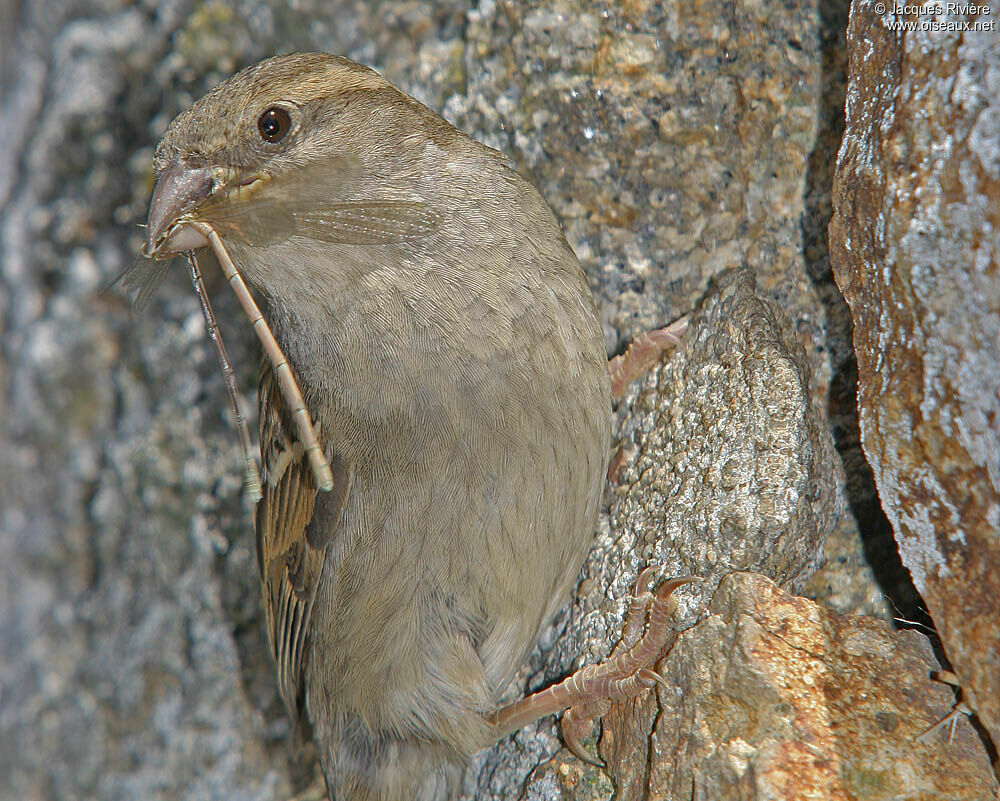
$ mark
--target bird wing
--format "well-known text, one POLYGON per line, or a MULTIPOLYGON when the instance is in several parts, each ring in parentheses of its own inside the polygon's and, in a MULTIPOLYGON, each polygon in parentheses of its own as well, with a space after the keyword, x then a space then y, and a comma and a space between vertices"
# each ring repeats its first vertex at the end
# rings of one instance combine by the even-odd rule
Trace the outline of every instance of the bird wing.
MULTIPOLYGON (((260 434, 263 462, 263 493, 255 512, 256 544, 269 642, 277 670, 279 691, 293 719, 297 719, 302 686, 302 672, 307 645, 312 609, 323 568, 326 547, 335 535, 349 492, 354 471, 346 461, 335 456, 330 460, 334 481, 334 488, 324 500, 322 519, 314 518, 318 492, 314 477, 288 406, 268 360, 263 360, 259 388, 260 434)), ((320 442, 325 444, 327 437, 314 420, 320 442)))

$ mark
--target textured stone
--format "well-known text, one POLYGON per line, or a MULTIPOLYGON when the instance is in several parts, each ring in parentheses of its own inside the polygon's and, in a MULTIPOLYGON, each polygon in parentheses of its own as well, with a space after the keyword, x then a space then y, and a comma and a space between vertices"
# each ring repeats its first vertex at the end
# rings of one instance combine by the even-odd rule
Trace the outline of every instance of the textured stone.
POLYGON ((806 599, 789 595, 758 574, 733 574, 724 579, 711 602, 708 616, 680 636, 660 669, 670 688, 659 691, 662 708, 653 739, 653 755, 641 786, 619 784, 619 799, 647 798, 651 801, 684 798, 749 801, 753 799, 992 799, 996 781, 976 733, 965 717, 959 719, 951 742, 946 731, 920 743, 915 738, 952 708, 953 691, 929 677, 936 664, 926 639, 914 632, 897 632, 882 621, 860 616, 841 616, 806 599))
MULTIPOLYGON (((1000 617, 996 603, 1000 589, 1000 363, 1000 34, 996 29, 1000 8, 995 3, 978 19, 992 24, 992 30, 960 32, 928 29, 896 34, 888 29, 894 17, 877 15, 871 3, 855 2, 848 31, 850 67, 846 128, 834 187, 835 215, 830 228, 832 256, 838 282, 851 307, 859 369, 858 400, 864 449, 872 465, 883 506, 893 526, 902 557, 929 609, 956 674, 978 699, 980 719, 996 739, 1000 732, 1000 617)), ((961 19, 941 14, 940 24, 961 19)), ((928 16, 905 19, 928 23, 928 16)))
MULTIPOLYGON (((611 573, 608 566, 629 567, 623 580, 645 562, 656 562, 670 575, 720 576, 737 569, 766 573, 784 586, 800 588, 819 562, 825 535, 834 528, 841 511, 837 504, 833 442, 809 394, 809 372, 804 355, 781 308, 760 298, 753 271, 743 266, 720 276, 693 316, 683 345, 636 388, 613 465, 616 500, 612 505, 610 534, 615 549, 590 564, 592 575, 611 573)), ((699 589, 705 599, 714 591, 714 583, 706 581, 699 589)), ((694 620, 681 617, 682 628, 694 620)))
POLYGON ((707 0, 682 5, 650 1, 531 0, 515 3, 484 3, 469 15, 467 56, 468 94, 449 97, 444 113, 487 143, 510 153, 540 187, 566 227, 567 236, 599 290, 610 349, 695 307, 713 277, 734 264, 749 263, 766 291, 781 299, 807 352, 819 393, 825 394, 831 371, 829 354, 822 354, 828 303, 843 306, 827 273, 823 291, 810 276, 801 230, 810 155, 816 142, 821 85, 820 17, 815 7, 791 3, 735 7, 707 0))
POLYGON ((145 326, 130 319, 124 305, 100 289, 129 263, 132 198, 147 194, 148 151, 137 150, 157 100, 128 75, 150 73, 150 42, 164 46, 173 10, 166 2, 157 20, 133 6, 91 4, 87 18, 68 3, 22 3, 12 41, 18 57, 5 56, 2 108, 19 123, 0 145, 0 317, 2 321, 0 491, 0 663, 0 772, 3 797, 39 799, 161 799, 274 798, 290 792, 278 749, 268 746, 259 704, 249 701, 240 652, 232 633, 240 616, 215 577, 220 558, 251 578, 254 565, 246 532, 229 542, 221 533, 243 526, 226 424, 216 418, 224 400, 214 389, 217 369, 204 345, 203 327, 188 299, 165 298, 157 321, 145 326))

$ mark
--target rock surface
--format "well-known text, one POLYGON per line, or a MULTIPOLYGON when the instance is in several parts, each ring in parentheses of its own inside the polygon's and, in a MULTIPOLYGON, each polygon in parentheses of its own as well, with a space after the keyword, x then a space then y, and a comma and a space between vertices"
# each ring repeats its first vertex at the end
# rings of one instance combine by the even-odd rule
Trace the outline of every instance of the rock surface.
MULTIPOLYGON (((1000 32, 996 31, 1000 8, 995 2, 978 19, 993 28, 979 31, 920 30, 930 16, 906 18, 919 26, 906 34, 889 31, 892 17, 876 15, 871 3, 855 3, 847 38, 851 68, 845 135, 834 185, 835 216, 829 229, 836 277, 852 309, 859 368, 858 400, 864 449, 872 465, 884 509, 892 523, 902 557, 928 607, 956 674, 978 700, 979 718, 996 741, 1000 734, 1000 573, 1000 338, 1000 32)), ((965 18, 940 16, 942 26, 965 18)))
POLYGON ((790 596, 759 575, 735 574, 724 579, 709 606, 709 616, 681 635, 661 669, 673 690, 662 690, 648 778, 648 796, 639 792, 642 782, 620 783, 622 798, 674 799, 678 798, 733 799, 990 799, 997 783, 977 735, 965 717, 960 718, 950 742, 946 731, 921 744, 914 738, 950 711, 954 698, 951 689, 929 678, 937 665, 925 638, 914 632, 898 632, 871 617, 841 616, 806 599, 790 596))
MULTIPOLYGON (((809 391, 809 372, 803 348, 799 345, 781 308, 760 298, 753 270, 740 266, 718 277, 692 317, 688 333, 674 355, 646 376, 625 405, 626 418, 612 464, 615 499, 611 506, 610 534, 615 546, 587 564, 591 577, 622 571, 628 575, 650 561, 661 566, 666 575, 691 575, 703 578, 697 592, 704 600, 712 596, 718 578, 730 572, 750 570, 766 574, 783 586, 799 590, 821 560, 825 535, 834 529, 844 509, 838 507, 835 454, 826 422, 814 407, 809 391)), ((682 616, 677 622, 684 629, 696 618, 682 616)))
POLYGON ((787 594, 760 574, 734 573, 722 579, 701 621, 681 634, 659 668, 667 686, 658 689, 658 704, 650 694, 613 712, 614 743, 601 742, 613 781, 600 771, 562 753, 535 769, 520 799, 610 799, 617 801, 689 799, 748 801, 768 799, 982 799, 993 798, 996 785, 990 761, 967 717, 958 716, 954 732, 940 731, 919 742, 916 738, 950 711, 955 697, 947 686, 930 679, 936 663, 926 638, 912 631, 894 631, 888 624, 870 617, 840 615, 813 602, 787 594), (653 729, 652 737, 635 734, 653 729))

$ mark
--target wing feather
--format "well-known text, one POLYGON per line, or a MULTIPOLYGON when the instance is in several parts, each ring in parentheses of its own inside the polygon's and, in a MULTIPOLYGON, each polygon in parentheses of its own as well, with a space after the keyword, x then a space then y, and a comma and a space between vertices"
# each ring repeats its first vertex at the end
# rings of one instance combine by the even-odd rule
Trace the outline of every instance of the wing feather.
MULTIPOLYGON (((303 447, 297 438, 296 429, 270 364, 266 362, 262 365, 259 395, 260 424, 263 464, 263 494, 255 513, 256 544, 269 644, 276 664, 279 692, 292 717, 297 719, 302 692, 302 672, 308 649, 311 614, 323 568, 326 546, 335 535, 341 512, 348 496, 353 471, 343 459, 333 458, 334 490, 330 493, 335 502, 329 519, 314 522, 318 490, 303 447), (313 534, 318 528, 326 533, 322 538, 313 534)), ((317 435, 323 443, 327 438, 317 426, 317 435)), ((331 506, 323 503, 324 515, 331 506)))

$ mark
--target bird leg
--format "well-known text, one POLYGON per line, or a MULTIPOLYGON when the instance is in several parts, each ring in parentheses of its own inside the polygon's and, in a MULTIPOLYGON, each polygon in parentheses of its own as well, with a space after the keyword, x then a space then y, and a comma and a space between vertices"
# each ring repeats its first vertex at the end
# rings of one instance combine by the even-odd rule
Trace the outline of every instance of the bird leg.
POLYGON ((652 569, 647 567, 641 573, 636 583, 632 601, 624 621, 622 640, 609 659, 601 663, 585 666, 563 681, 498 710, 491 719, 498 737, 503 737, 544 716, 566 710, 563 719, 563 733, 567 746, 582 760, 595 764, 602 764, 582 748, 582 738, 591 720, 604 714, 610 702, 631 698, 664 680, 652 668, 658 659, 669 637, 670 629, 669 622, 677 604, 670 596, 678 587, 697 580, 690 577, 671 580, 660 586, 654 594, 647 589, 652 569))
POLYGON ((681 342, 681 338, 688 329, 690 318, 685 316, 666 327, 641 334, 628 344, 624 353, 611 359, 608 364, 611 377, 612 395, 616 398, 621 397, 630 383, 644 374, 657 363, 665 351, 681 342))

